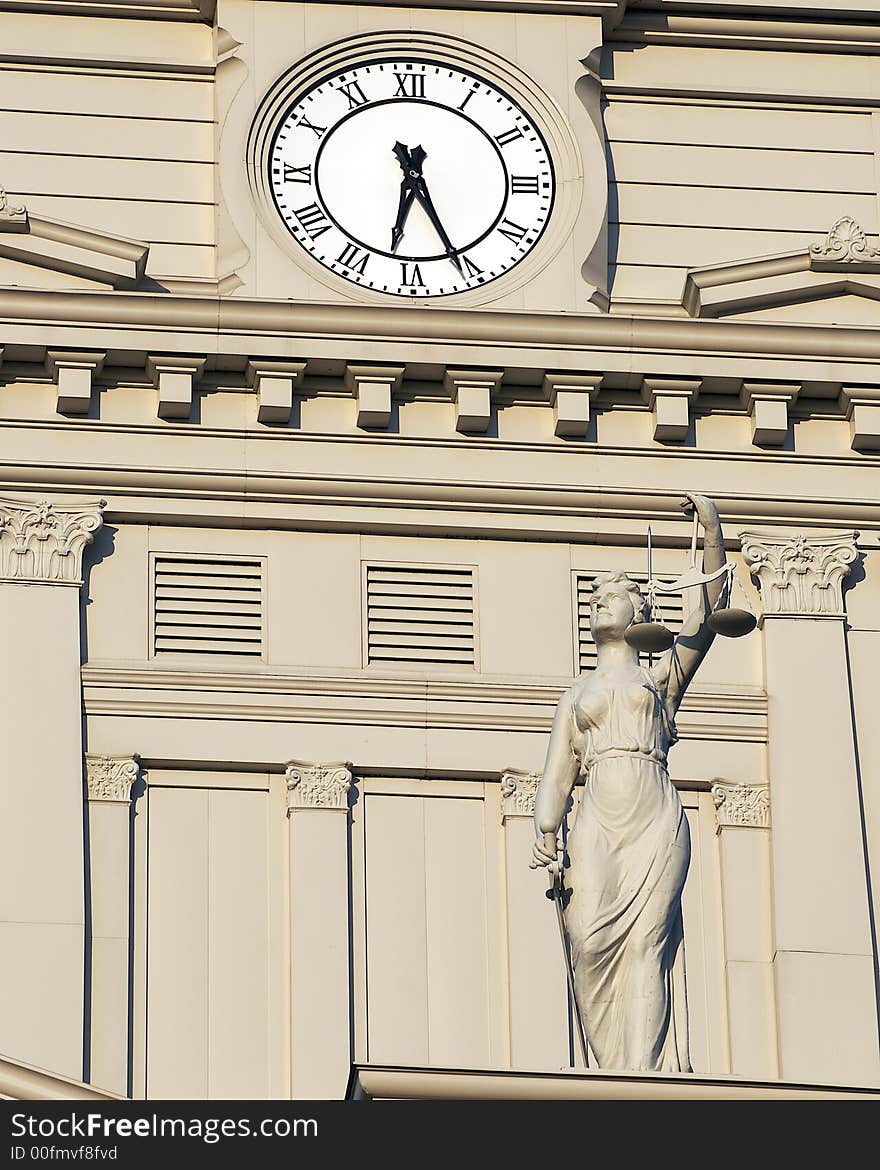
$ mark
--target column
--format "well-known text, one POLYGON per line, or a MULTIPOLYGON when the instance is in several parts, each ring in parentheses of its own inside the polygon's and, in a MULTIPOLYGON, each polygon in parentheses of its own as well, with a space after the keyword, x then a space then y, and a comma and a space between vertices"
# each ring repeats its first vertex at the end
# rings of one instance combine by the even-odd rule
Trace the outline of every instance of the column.
POLYGON ((760 587, 764 611, 763 630, 769 721, 768 766, 773 813, 772 848, 775 976, 780 1074, 785 1079, 818 1079, 834 1083, 876 1083, 879 1073, 876 991, 859 774, 856 756, 841 586, 858 557, 855 531, 819 535, 742 533, 743 555, 760 587))
POLYGON ((509 769, 500 776, 507 877, 511 1066, 517 1069, 555 1070, 570 1067, 573 1053, 578 1066, 582 1064, 576 1042, 572 1053, 565 960, 554 903, 548 897, 548 875, 546 869, 530 870, 529 864, 534 836, 534 800, 540 777, 538 773, 509 769))
POLYGON ((138 755, 110 756, 86 754, 86 793, 88 804, 88 858, 91 904, 89 949, 91 970, 90 999, 91 1033, 89 1080, 91 1084, 128 1096, 129 1044, 129 1009, 131 882, 130 876, 131 804, 133 786, 140 778, 138 755))
POLYGON ((732 783, 718 778, 711 787, 715 806, 722 882, 724 943, 728 1006, 731 1072, 763 1080, 778 1077, 773 975, 773 942, 772 938, 769 787, 765 784, 732 783))
POLYGON ((3 653, 0 659, 0 709, 3 721, 2 816, 0 820, 0 1028, 4 1055, 79 1080, 84 1072, 84 835, 80 615, 82 552, 101 526, 105 500, 22 500, 0 497, 0 608, 4 628, 3 653))
POLYGON ((351 1062, 351 1036, 348 806, 353 774, 348 763, 313 764, 292 761, 287 767, 290 856, 291 973, 291 1096, 295 1099, 343 1099, 351 1062))

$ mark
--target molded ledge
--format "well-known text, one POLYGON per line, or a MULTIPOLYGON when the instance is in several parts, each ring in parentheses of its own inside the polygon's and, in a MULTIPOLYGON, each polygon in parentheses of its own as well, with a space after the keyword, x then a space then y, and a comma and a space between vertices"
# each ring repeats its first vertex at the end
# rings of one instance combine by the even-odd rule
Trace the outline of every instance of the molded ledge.
POLYGON ((211 23, 216 7, 216 0, 0 0, 0 10, 18 11, 81 16, 103 16, 121 18, 144 18, 179 20, 211 23))
POLYGON ((855 1099, 880 1101, 880 1088, 755 1080, 732 1076, 593 1071, 585 1072, 548 1072, 464 1070, 449 1068, 413 1068, 373 1065, 354 1065, 345 1097, 355 1100, 397 1099, 518 1100, 802 1100, 855 1099))
POLYGON ((119 289, 134 288, 144 277, 149 250, 147 243, 106 234, 30 214, 26 231, 0 232, 0 255, 40 268, 49 269, 105 283, 119 289))
POLYGON ((0 1057, 0 1098, 11 1100, 123 1100, 127 1099, 107 1091, 53 1074, 45 1070, 4 1057, 0 1057))

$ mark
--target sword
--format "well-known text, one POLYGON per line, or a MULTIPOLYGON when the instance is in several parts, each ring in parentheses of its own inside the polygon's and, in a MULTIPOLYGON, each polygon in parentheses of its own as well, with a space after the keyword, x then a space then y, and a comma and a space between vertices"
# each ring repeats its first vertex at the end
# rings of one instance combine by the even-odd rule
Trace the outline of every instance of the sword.
POLYGON ((585 1031, 576 994, 573 968, 569 944, 564 921, 564 888, 561 862, 554 865, 549 866, 550 888, 555 905, 566 971, 568 986, 573 1009, 580 1050, 585 1068, 589 1066, 588 1051, 585 1031))

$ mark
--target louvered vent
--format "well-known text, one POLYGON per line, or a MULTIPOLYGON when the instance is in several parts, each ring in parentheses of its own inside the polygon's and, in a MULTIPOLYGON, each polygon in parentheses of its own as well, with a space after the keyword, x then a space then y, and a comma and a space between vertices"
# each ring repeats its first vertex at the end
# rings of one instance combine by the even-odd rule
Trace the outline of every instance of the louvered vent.
MULTIPOLYGON (((597 653, 590 629, 590 603, 594 580, 600 571, 576 574, 576 593, 578 636, 578 654, 579 668, 581 672, 592 669, 596 665, 597 653)), ((675 634, 680 630, 684 619, 684 597, 682 592, 668 594, 657 594, 661 613, 657 620, 662 620, 675 634)), ((628 572, 628 576, 644 588, 647 582, 647 573, 628 572)), ((647 652, 639 655, 641 661, 647 663, 649 658, 647 652)))
POLYGON ((397 663, 403 665, 425 665, 438 664, 471 667, 475 665, 474 592, 474 572, 469 568, 412 566, 408 565, 368 565, 366 571, 367 663, 397 663))
POLYGON ((263 653, 263 564, 261 560, 157 557, 154 562, 154 619, 153 654, 214 654, 261 657, 263 653))

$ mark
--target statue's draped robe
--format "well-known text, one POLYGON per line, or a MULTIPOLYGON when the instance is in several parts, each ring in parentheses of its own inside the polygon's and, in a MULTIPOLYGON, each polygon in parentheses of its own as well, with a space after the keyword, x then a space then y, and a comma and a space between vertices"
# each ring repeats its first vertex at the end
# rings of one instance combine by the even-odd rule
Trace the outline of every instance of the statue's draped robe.
POLYGON ((589 1042, 600 1068, 671 1071, 692 1071, 689 1062, 681 896, 690 858, 690 838, 686 817, 666 769, 666 751, 675 738, 675 729, 653 675, 642 669, 640 681, 603 690, 597 677, 575 696, 572 738, 586 781, 568 843, 570 866, 565 875, 572 892, 564 917, 571 944, 578 1002, 589 1042))

